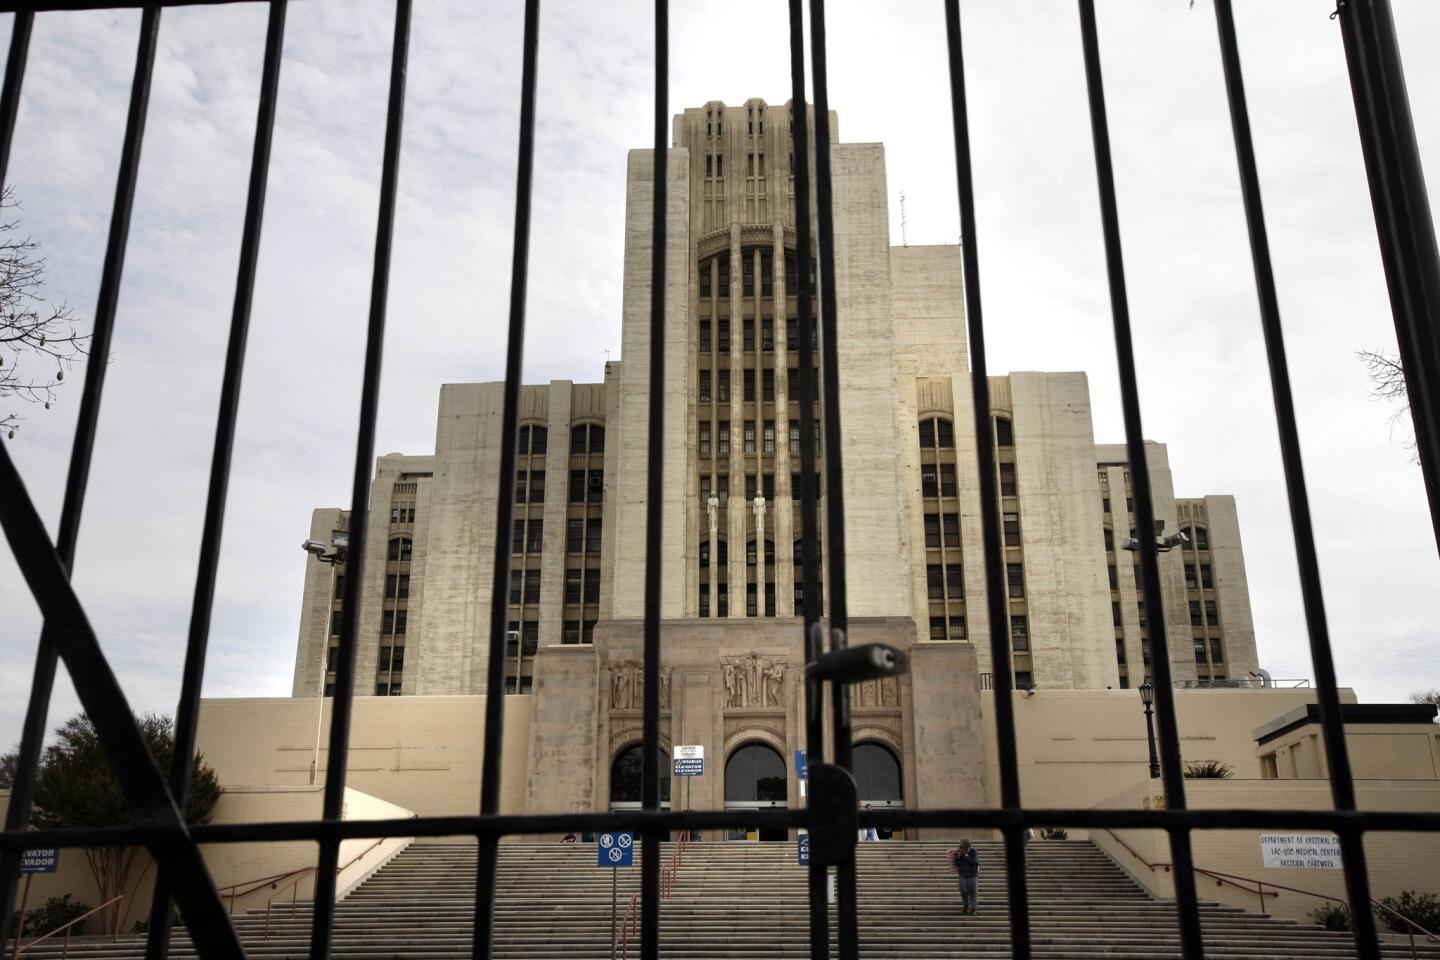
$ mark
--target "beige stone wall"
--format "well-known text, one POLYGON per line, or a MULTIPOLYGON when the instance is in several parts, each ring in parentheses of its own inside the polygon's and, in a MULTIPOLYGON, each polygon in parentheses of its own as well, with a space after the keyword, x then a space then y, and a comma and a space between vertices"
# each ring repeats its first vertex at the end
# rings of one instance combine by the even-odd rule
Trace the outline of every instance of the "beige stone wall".
MULTIPOLYGON (((1041 689, 1032 696, 1013 692, 1023 804, 1032 807, 1082 807, 1097 804, 1112 793, 1116 785, 1145 779, 1149 771, 1144 712, 1136 690, 1069 691, 1041 689)), ((1296 707, 1316 701, 1314 689, 1175 690, 1175 698, 1183 761, 1215 760, 1230 765, 1238 778, 1259 779, 1262 774, 1253 739, 1253 729, 1296 707)), ((998 806, 998 757, 994 723, 993 690, 981 693, 990 804, 998 806)), ((1341 689, 1342 702, 1355 703, 1354 691, 1341 689)))
MULTIPOLYGON (((1352 775, 1355 779, 1440 780, 1440 725, 1432 723, 1398 724, 1346 723, 1344 727, 1352 775)), ((1320 725, 1311 723, 1297 728, 1257 746, 1256 751, 1264 775, 1284 780, 1327 778, 1329 770, 1320 725)))
MULTIPOLYGON (((607 463, 612 454, 620 466, 617 479, 607 484, 605 535, 614 548, 605 552, 611 570, 609 601, 603 605, 616 618, 643 616, 650 369, 651 280, 654 151, 636 150, 630 152, 627 176, 626 232, 622 310, 622 351, 628 362, 619 366, 617 389, 618 412, 607 431, 607 463)), ((688 344, 691 267, 689 150, 677 148, 667 151, 665 336, 664 493, 662 532, 662 606, 664 617, 682 616, 689 593, 687 575, 697 562, 698 541, 685 538, 686 497, 692 488, 686 410, 690 392, 688 344)))
MULTIPOLYGON (((1280 917, 1306 921, 1310 912, 1328 901, 1323 897, 1345 899, 1346 893, 1342 870, 1265 868, 1257 831, 1220 830, 1191 833, 1193 857, 1196 868, 1308 891, 1320 897, 1285 891, 1265 895, 1263 911, 1280 917)), ((1394 896, 1405 890, 1435 891, 1435 862, 1440 856, 1440 834, 1370 832, 1363 837, 1372 897, 1394 896)), ((1324 810, 1333 807, 1328 783, 1301 784, 1291 780, 1186 780, 1187 804, 1194 809, 1238 808, 1324 810)), ((1156 897, 1174 897, 1173 876, 1166 867, 1171 861, 1169 842, 1163 832, 1138 830, 1094 831, 1091 838, 1156 897)), ((1367 780, 1356 783, 1358 808, 1373 811, 1440 811, 1440 781, 1367 780)), ((1248 889, 1201 874, 1196 877, 1203 898, 1251 910, 1261 910, 1260 898, 1248 889)), ((1157 784, 1140 783, 1096 805, 1114 808, 1154 808, 1157 796, 1164 800, 1157 784)))
MULTIPOLYGON (((355 697, 353 712, 347 784, 355 789, 423 815, 466 814, 478 812, 484 724, 484 696, 459 697, 355 697)), ((202 706, 197 748, 216 770, 222 783, 306 786, 316 740, 317 703, 313 698, 204 699, 202 706)), ((501 812, 520 812, 524 806, 525 776, 532 697, 506 696, 501 812)), ((330 701, 326 701, 320 733, 320 783, 327 767, 330 701)))

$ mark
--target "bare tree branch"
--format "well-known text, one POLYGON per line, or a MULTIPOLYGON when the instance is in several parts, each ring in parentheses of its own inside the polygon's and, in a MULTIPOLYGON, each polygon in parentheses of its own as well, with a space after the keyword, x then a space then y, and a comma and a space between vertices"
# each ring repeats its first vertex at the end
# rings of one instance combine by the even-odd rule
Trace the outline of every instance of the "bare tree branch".
POLYGON ((42 295, 45 260, 39 254, 40 244, 27 236, 22 239, 18 233, 19 221, 15 212, 21 207, 11 187, 0 193, 0 402, 13 409, 0 414, 0 431, 12 440, 22 419, 11 405, 16 403, 49 406, 57 399, 57 390, 78 359, 87 355, 90 335, 77 332, 74 315, 66 303, 52 303, 42 295))
MULTIPOLYGON (((1416 444, 1409 407, 1405 373, 1398 357, 1379 352, 1364 350, 1357 352, 1357 356, 1365 366, 1372 383, 1371 394, 1375 400, 1400 401, 1399 407, 1392 412, 1389 418, 1390 429, 1392 438, 1398 428, 1408 438, 1403 442, 1407 449, 1416 451, 1416 444)), ((1418 464, 1418 451, 1412 454, 1412 460, 1418 464)))

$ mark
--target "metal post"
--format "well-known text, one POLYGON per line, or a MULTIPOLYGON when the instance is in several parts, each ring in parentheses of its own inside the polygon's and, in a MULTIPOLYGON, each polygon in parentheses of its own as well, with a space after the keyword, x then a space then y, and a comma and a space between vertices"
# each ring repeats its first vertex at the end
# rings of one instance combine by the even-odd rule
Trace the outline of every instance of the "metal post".
POLYGON ((615 960, 616 952, 617 914, 617 892, 618 884, 617 871, 611 867, 612 885, 611 938, 611 949, 610 956, 611 960, 615 960))
POLYGON ((14 933, 12 960, 16 960, 19 954, 30 890, 34 875, 27 872, 20 910, 14 933))
POLYGON ((1146 719, 1149 756, 1149 776, 1153 779, 1159 779, 1161 775, 1159 766, 1153 722, 1153 710, 1150 704, 1146 702, 1144 709, 1146 719))

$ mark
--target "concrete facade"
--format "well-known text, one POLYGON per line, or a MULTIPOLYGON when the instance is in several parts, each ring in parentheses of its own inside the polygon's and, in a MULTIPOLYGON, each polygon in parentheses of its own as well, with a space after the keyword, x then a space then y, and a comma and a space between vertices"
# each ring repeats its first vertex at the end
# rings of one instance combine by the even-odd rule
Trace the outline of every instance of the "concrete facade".
MULTIPOLYGON (((638 149, 628 157, 620 359, 606 364, 602 383, 555 382, 522 388, 516 477, 498 476, 503 384, 447 384, 442 389, 433 455, 379 457, 365 536, 356 693, 389 696, 534 695, 522 795, 527 810, 604 806, 618 756, 638 739, 638 628, 644 597, 654 153, 638 149), (512 497, 509 619, 499 637, 490 625, 498 496, 512 497), (505 643, 504 691, 485 690, 489 650, 505 643)), ((796 249, 789 109, 751 100, 737 107, 713 102, 677 115, 667 168, 661 583, 667 742, 702 743, 719 763, 745 743, 768 744, 786 761, 800 744, 801 636, 797 281, 813 253, 796 249)), ((855 636, 874 635, 914 653, 910 677, 856 692, 857 738, 884 748, 900 767, 898 793, 945 805, 984 800, 987 788, 979 697, 993 674, 960 248, 891 246, 884 146, 841 143, 831 115, 841 449, 817 443, 817 469, 843 457, 848 608, 855 636)), ((1011 666, 1022 689, 1098 691, 1139 685, 1148 675, 1150 632, 1126 560, 1128 478, 1123 447, 1096 446, 1085 374, 1020 372, 990 378, 1003 532, 1002 572, 1011 666)), ((1158 517, 1195 535, 1185 550, 1162 554, 1164 617, 1174 675, 1186 685, 1231 685, 1258 669, 1234 499, 1176 500, 1163 444, 1147 443, 1158 517)), ((311 698, 334 681, 319 665, 335 646, 345 567, 309 563, 292 693, 311 698)), ((332 508, 315 512, 312 538, 347 527, 348 515, 332 508)), ((706 804, 726 803, 719 777, 700 789, 706 804)), ((819 482, 821 516, 832 492, 819 482)), ((830 536, 818 531, 823 561, 830 536)))

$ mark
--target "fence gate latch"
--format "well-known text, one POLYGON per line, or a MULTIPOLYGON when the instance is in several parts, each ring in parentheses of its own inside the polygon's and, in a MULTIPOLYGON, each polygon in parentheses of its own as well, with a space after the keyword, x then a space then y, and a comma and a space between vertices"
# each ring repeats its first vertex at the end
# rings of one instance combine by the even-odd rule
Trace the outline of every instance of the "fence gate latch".
POLYGON ((857 788, 853 775, 842 767, 832 764, 813 764, 808 766, 807 778, 809 782, 809 830, 811 863, 823 866, 833 866, 853 858, 858 834, 857 788))

